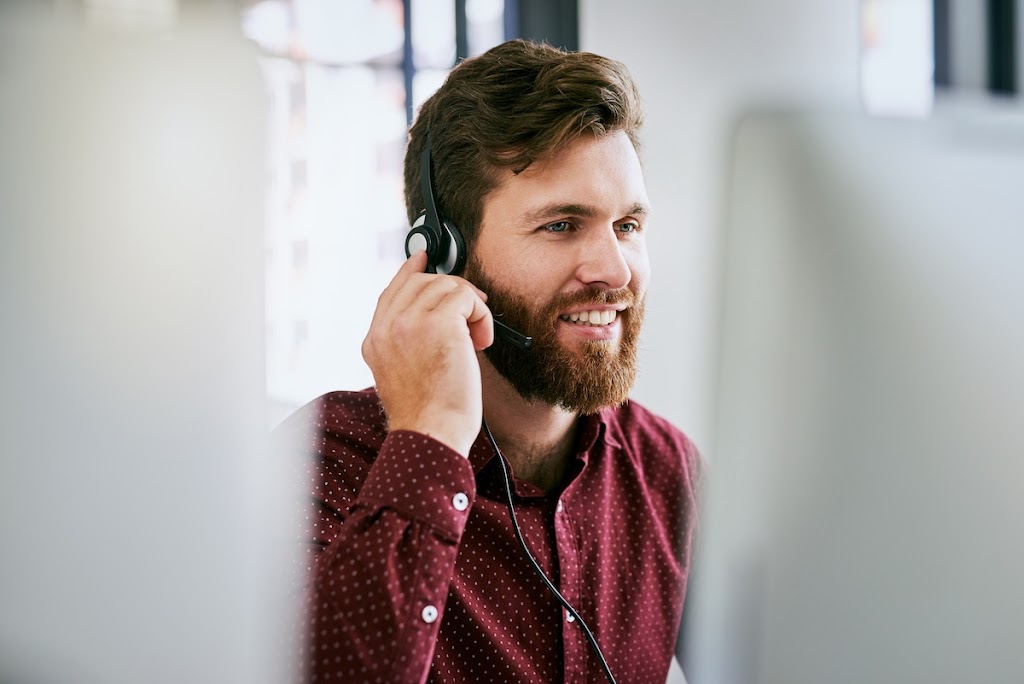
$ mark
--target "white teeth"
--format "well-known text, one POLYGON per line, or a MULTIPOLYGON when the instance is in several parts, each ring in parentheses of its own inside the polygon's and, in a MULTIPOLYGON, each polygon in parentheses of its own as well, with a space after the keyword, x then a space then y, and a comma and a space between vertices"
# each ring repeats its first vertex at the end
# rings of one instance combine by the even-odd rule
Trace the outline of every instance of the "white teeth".
POLYGON ((617 312, 612 309, 607 311, 585 311, 576 313, 572 313, 562 316, 562 319, 576 323, 598 326, 608 325, 614 321, 617 316, 617 312))

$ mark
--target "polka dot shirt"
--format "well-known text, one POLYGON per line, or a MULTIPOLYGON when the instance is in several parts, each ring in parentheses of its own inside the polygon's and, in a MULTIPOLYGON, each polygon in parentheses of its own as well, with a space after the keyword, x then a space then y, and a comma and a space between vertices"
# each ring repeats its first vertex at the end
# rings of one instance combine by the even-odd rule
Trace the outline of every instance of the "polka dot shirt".
MULTIPOLYGON (((299 410, 278 429, 279 435, 313 435, 305 466, 312 497, 302 504, 303 536, 311 551, 300 573, 306 605, 299 655, 307 682, 603 682, 604 675, 577 622, 559 605, 530 566, 511 529, 500 465, 483 434, 477 438, 468 460, 431 437, 408 431, 387 432, 375 391, 330 393, 299 410)), ((574 460, 564 489, 546 493, 526 482, 514 481, 514 504, 524 537, 536 560, 593 631, 618 683, 663 683, 667 676, 682 612, 696 510, 695 500, 701 461, 690 440, 669 424, 633 402, 581 419, 574 460)))

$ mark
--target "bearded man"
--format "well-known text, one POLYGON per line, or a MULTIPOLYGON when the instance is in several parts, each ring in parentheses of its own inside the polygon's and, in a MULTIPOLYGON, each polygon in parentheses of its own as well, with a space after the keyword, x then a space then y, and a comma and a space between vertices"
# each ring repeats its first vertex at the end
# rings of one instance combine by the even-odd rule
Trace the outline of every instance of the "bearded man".
POLYGON ((284 432, 311 422, 317 431, 310 473, 308 612, 302 656, 307 680, 321 682, 665 682, 679 630, 689 564, 700 456, 683 433, 627 398, 636 374, 637 347, 649 277, 646 239, 651 213, 637 148, 643 111, 635 84, 623 64, 589 53, 572 53, 514 40, 457 66, 439 91, 424 103, 410 132, 405 165, 405 194, 410 219, 443 224, 434 238, 417 223, 406 246, 412 254, 381 295, 362 350, 376 387, 326 395, 288 419, 284 432), (528 348, 495 337, 495 320, 533 339, 528 348), (468 255, 461 276, 455 251, 463 245, 468 255))

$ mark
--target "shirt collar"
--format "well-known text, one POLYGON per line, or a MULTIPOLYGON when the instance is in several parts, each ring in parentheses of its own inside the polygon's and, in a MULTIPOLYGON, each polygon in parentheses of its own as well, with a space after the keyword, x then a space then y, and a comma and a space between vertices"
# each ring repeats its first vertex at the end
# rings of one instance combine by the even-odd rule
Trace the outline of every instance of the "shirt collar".
POLYGON ((495 452, 482 428, 470 449, 469 460, 473 469, 474 475, 478 475, 485 465, 494 458, 495 452))
MULTIPOLYGON (((614 421, 615 408, 605 408, 594 414, 585 415, 581 417, 576 444, 576 455, 586 464, 589 454, 598 444, 601 439, 608 447, 617 448, 622 448, 613 432, 608 429, 614 421)), ((469 460, 475 476, 484 468, 494 458, 495 452, 482 428, 470 449, 469 460)))

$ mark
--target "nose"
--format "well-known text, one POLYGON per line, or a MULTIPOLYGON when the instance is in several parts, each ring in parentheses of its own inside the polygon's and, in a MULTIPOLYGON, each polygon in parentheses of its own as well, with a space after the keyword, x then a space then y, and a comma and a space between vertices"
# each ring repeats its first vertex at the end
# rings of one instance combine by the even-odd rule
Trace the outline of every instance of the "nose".
POLYGON ((609 289, 620 289, 626 287, 632 279, 632 272, 623 250, 623 246, 615 226, 610 225, 599 230, 592 230, 585 240, 581 241, 581 247, 578 264, 577 277, 583 284, 601 286, 609 289))

